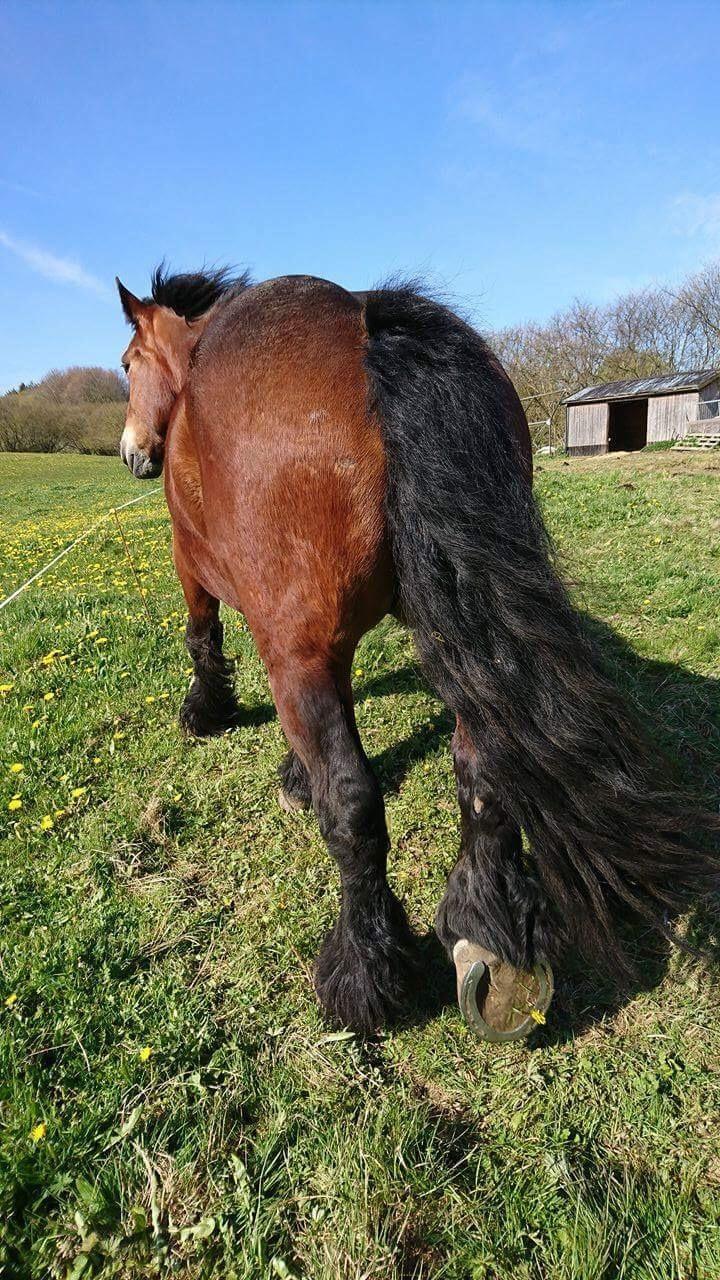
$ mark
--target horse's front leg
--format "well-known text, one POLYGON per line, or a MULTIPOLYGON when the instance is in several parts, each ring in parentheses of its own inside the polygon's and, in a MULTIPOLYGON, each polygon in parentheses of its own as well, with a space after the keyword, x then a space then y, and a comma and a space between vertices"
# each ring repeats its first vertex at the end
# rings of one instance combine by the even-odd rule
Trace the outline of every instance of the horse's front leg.
POLYGON ((219 601, 198 582, 175 536, 173 547, 174 560, 188 608, 188 619, 186 631, 186 644, 193 663, 193 678, 180 710, 180 725, 196 737, 218 735, 238 723, 240 712, 233 685, 232 665, 223 655, 223 626, 219 619, 219 601))
POLYGON ((291 780, 304 798, 309 795, 323 836, 340 873, 341 903, 339 918, 326 938, 315 968, 315 983, 319 1001, 331 1023, 368 1034, 405 1013, 415 972, 415 944, 402 907, 388 885, 386 871, 388 840, 382 794, 359 741, 352 707, 349 674, 315 660, 307 667, 283 655, 269 663, 270 678, 280 718, 295 755, 287 762, 283 782, 291 780))

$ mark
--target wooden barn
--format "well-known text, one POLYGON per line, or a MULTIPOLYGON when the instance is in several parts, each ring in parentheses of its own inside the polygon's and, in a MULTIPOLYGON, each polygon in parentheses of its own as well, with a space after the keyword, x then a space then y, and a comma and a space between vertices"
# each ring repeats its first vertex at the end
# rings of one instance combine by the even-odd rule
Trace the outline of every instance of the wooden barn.
POLYGON ((582 389, 566 400, 566 448, 569 454, 584 455, 640 449, 653 442, 681 439, 688 435, 720 434, 720 370, 695 370, 689 372, 607 383, 582 389))

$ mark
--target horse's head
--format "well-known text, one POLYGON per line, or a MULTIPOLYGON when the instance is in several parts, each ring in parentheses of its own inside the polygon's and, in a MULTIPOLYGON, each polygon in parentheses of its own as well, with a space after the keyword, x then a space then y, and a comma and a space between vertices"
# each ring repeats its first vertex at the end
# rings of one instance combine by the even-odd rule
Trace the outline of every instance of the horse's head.
POLYGON ((120 456, 136 478, 152 478, 159 475, 163 466, 166 434, 173 408, 185 382, 191 353, 204 327, 204 317, 192 322, 165 305, 158 305, 155 301, 138 299, 116 279, 121 302, 126 318, 135 331, 122 356, 122 364, 129 381, 129 399, 125 425, 120 444, 120 456))

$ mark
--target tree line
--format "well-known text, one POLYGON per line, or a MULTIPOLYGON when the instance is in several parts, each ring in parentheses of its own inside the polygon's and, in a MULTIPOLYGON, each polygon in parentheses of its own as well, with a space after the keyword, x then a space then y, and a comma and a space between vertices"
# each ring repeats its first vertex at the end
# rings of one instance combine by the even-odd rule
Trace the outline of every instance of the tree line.
POLYGON ((598 305, 578 300, 543 324, 527 323, 508 327, 492 334, 489 340, 510 374, 527 411, 535 444, 563 443, 565 422, 562 399, 588 385, 720 366, 720 260, 687 277, 678 287, 654 286, 625 293, 609 304, 598 305))
MULTIPOLYGON (((677 286, 654 286, 627 292, 605 306, 579 300, 544 323, 522 323, 489 334, 490 342, 510 374, 525 405, 535 445, 563 443, 565 420, 564 399, 585 385, 720 366, 720 261, 712 262, 677 286)), ((128 387, 124 376, 110 369, 75 367, 63 371, 53 370, 36 384, 25 385, 0 397, 0 450, 54 452, 62 449, 114 454, 122 431, 128 387)))
POLYGON ((124 377, 115 371, 98 367, 73 367, 62 371, 52 370, 36 384, 24 384, 0 397, 0 450, 14 452, 49 452, 70 451, 94 453, 116 453, 123 426, 126 408, 127 386, 124 377))

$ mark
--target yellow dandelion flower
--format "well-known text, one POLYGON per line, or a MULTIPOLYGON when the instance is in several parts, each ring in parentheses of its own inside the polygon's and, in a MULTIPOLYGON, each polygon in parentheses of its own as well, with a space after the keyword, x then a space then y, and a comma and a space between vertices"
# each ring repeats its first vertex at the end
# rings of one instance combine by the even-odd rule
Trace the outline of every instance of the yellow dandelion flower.
POLYGON ((17 762, 10 765, 9 770, 10 774, 17 774, 21 773, 24 769, 24 763, 17 762))
POLYGON ((54 825, 53 819, 48 813, 41 818, 39 826, 42 831, 48 831, 53 829, 54 825))
POLYGON ((65 809, 59 808, 54 811, 54 817, 56 820, 61 818, 65 816, 67 811, 65 809))
POLYGON ((142 1062, 147 1062, 151 1056, 153 1052, 152 1046, 146 1045, 139 1050, 138 1056, 142 1062))
POLYGON ((9 811, 16 811, 22 808, 23 801, 19 798, 14 798, 9 801, 8 806, 9 811))
POLYGON ((152 695, 148 695, 150 696, 146 696, 145 701, 147 704, 154 703, 155 699, 156 698, 152 695))
POLYGON ((55 697, 55 693, 52 691, 48 691, 43 695, 43 699, 46 703, 52 701, 55 697))
POLYGON ((0 685, 0 693, 5 694, 11 691, 14 687, 12 683, 5 683, 0 685))
POLYGON ((33 1142, 39 1142, 43 1140, 46 1135, 47 1130, 47 1126, 45 1122, 39 1122, 30 1130, 30 1137, 33 1142))
POLYGON ((14 992, 9 995, 5 1000, 5 1008, 11 1009, 16 1003, 18 999, 18 995, 14 992))
POLYGON ((71 793, 72 798, 76 799, 81 797, 86 794, 88 788, 84 786, 80 786, 73 789, 71 793))
POLYGON ((31 727, 32 729, 36 729, 42 723, 41 719, 37 719, 32 722, 31 727))
POLYGON ((530 1011, 531 1018, 539 1025, 545 1025, 547 1020, 545 1014, 538 1009, 535 1008, 530 1011))

